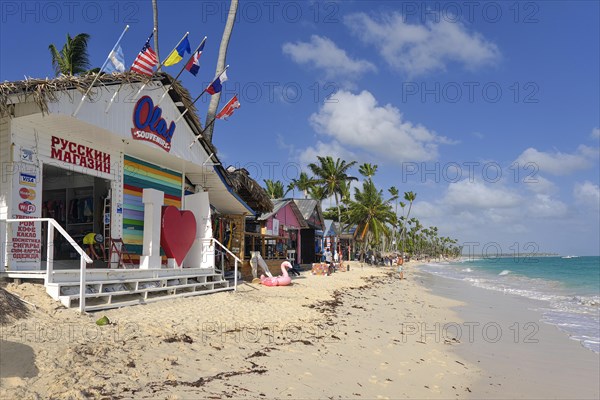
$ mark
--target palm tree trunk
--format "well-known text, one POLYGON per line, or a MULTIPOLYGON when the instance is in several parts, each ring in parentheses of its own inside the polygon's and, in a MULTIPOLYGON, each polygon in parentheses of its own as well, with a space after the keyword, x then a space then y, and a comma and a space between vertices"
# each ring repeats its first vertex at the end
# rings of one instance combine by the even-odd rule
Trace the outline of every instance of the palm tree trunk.
POLYGON ((342 228, 341 215, 341 210, 338 199, 337 193, 335 193, 334 196, 335 199, 338 212, 338 222, 339 230, 336 235, 337 237, 336 249, 337 251, 337 247, 341 247, 341 232, 342 228))
MULTIPOLYGON (((152 0, 153 15, 154 33, 154 48, 157 58, 160 64, 159 48, 158 31, 158 10, 157 1, 159 0, 152 0)), ((160 65, 157 71, 157 72, 160 71, 160 65)))
MULTIPOLYGON (((231 0, 229 12, 222 38, 220 46, 215 76, 223 71, 225 67, 227 51, 231 35, 235 22, 239 0, 231 0)), ((220 100, 221 93, 217 93, 211 97, 211 99, 206 117, 206 121, 212 121, 215 117, 220 100)), ((212 143, 214 124, 209 125, 202 134, 207 141, 212 143)))

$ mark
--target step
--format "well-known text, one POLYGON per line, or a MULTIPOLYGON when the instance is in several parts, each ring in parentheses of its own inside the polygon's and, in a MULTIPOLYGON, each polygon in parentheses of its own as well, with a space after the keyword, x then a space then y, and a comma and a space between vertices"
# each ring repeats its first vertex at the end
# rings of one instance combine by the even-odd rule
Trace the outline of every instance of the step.
MULTIPOLYGON (((90 312, 113 308, 117 308, 134 305, 146 304, 158 301, 178 298, 195 296, 209 294, 226 291, 230 291, 234 289, 233 287, 225 287, 223 288, 216 288, 208 290, 193 291, 187 292, 154 297, 145 299, 142 298, 138 299, 122 301, 114 301, 109 303, 90 305, 86 305, 85 310, 86 312, 90 312)), ((78 301, 73 303, 73 307, 78 307, 78 301)))
MULTIPOLYGON (((150 269, 146 270, 142 269, 86 269, 86 283, 93 282, 113 280, 120 281, 134 279, 139 280, 146 279, 151 280, 155 279, 192 277, 212 275, 221 275, 212 269, 150 269)), ((79 270, 55 270, 52 274, 52 283, 79 283, 80 275, 79 270)))
MULTIPOLYGON (((89 293, 88 295, 96 296, 102 293, 105 285, 122 284, 129 285, 135 285, 134 288, 129 288, 127 292, 138 290, 146 290, 145 288, 139 289, 139 283, 150 282, 158 282, 161 287, 169 287, 177 285, 168 285, 168 281, 177 280, 185 282, 182 284, 198 284, 218 282, 223 281, 221 274, 213 273, 208 274, 195 272, 197 273, 189 273, 185 275, 165 276, 158 278, 142 278, 131 276, 125 279, 95 280, 86 280, 86 287, 91 287, 96 289, 96 293, 89 293), (201 282, 187 282, 191 279, 196 279, 201 282)), ((77 281, 67 282, 54 282, 46 285, 46 290, 49 295, 56 300, 61 296, 66 296, 62 293, 61 289, 65 287, 75 287, 79 292, 79 278, 77 281)))
MULTIPOLYGON (((139 288, 133 289, 109 292, 86 293, 85 297, 87 303, 87 299, 91 299, 108 298, 108 303, 112 303, 112 299, 122 296, 141 295, 146 299, 150 293, 166 292, 171 291, 175 293, 180 290, 185 289, 193 289, 188 293, 200 292, 208 290, 214 290, 216 287, 225 286, 225 288, 229 288, 229 282, 225 280, 215 280, 217 281, 200 282, 186 283, 169 286, 165 285, 158 287, 139 288), (196 290, 205 286, 211 286, 211 289, 201 290, 196 290)), ((77 294, 67 295, 60 294, 57 296, 59 301, 68 308, 70 308, 74 300, 78 300, 80 296, 78 292, 77 294)), ((60 293, 60 288, 73 285, 60 285, 60 284, 53 289, 54 293, 60 293)), ((127 282, 118 282, 123 284, 127 284, 127 282)), ((49 287, 46 291, 50 292, 49 287)), ((128 282, 132 283, 136 282, 128 282)))

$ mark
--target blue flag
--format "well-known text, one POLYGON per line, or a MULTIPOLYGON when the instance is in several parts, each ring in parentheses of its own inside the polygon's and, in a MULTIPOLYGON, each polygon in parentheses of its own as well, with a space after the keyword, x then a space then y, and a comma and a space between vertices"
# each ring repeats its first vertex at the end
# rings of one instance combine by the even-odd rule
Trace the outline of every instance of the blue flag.
POLYGON ((108 56, 109 61, 101 72, 111 73, 116 72, 124 72, 126 68, 125 67, 125 61, 122 49, 119 44, 115 50, 110 53, 109 58, 108 56))

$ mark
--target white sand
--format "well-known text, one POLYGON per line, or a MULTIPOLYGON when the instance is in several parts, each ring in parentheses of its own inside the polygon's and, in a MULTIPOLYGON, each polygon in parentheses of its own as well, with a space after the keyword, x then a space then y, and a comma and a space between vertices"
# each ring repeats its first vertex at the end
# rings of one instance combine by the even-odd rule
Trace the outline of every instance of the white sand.
POLYGON ((326 277, 304 274, 288 287, 269 287, 241 285, 237 293, 223 293, 160 302, 81 316, 74 310, 66 310, 47 296, 41 285, 9 285, 8 289, 40 307, 27 319, 3 329, 0 345, 0 398, 194 398, 363 398, 459 398, 469 395, 473 384, 484 375, 480 368, 458 357, 452 349, 462 345, 448 338, 437 340, 430 335, 424 338, 414 330, 424 323, 428 326, 458 321, 452 308, 462 303, 431 295, 415 282, 409 266, 403 282, 387 268, 362 267, 352 262, 350 271, 326 277), (93 322, 105 314, 115 325, 98 327, 93 322))

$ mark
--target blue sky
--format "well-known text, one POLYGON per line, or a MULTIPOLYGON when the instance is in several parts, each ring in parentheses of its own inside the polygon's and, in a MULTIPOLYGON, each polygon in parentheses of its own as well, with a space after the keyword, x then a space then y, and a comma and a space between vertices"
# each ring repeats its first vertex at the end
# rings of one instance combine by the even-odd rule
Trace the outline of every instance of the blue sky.
MULTIPOLYGON (((597 1, 489 2, 331 1, 242 2, 226 60, 230 64, 223 102, 238 92, 242 106, 228 121, 217 121, 214 141, 224 165, 245 166, 258 181, 271 178, 287 182, 318 154, 378 164, 377 185, 418 193, 412 212, 426 225, 438 226, 441 234, 455 237, 472 247, 475 255, 513 252, 517 248, 522 252, 554 251, 564 254, 599 254, 600 22, 600 9, 597 1)), ((152 29, 151 1, 58 2, 0 2, 0 81, 53 75, 48 44, 62 45, 66 34, 90 33, 89 51, 93 64, 99 67, 127 22, 132 26, 121 44, 129 66, 152 29)), ((228 1, 159 1, 160 52, 163 59, 187 30, 193 47, 208 35, 198 78, 183 74, 183 83, 195 97, 214 76, 217 53, 228 8, 228 1)), ((198 103, 202 121, 208 104, 207 96, 198 103)), ((175 76, 180 66, 165 69, 175 76)))

